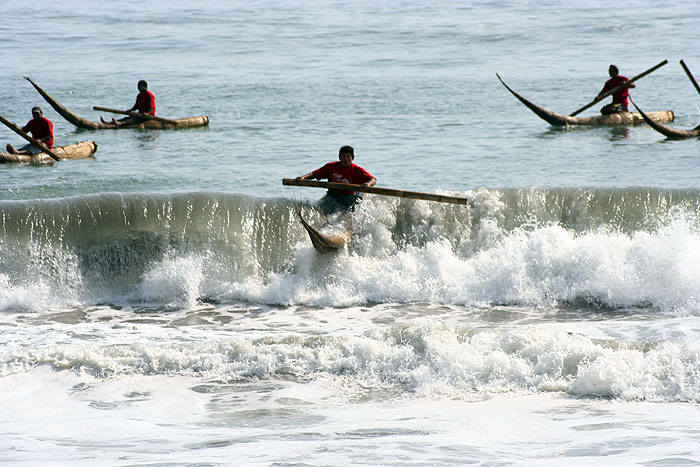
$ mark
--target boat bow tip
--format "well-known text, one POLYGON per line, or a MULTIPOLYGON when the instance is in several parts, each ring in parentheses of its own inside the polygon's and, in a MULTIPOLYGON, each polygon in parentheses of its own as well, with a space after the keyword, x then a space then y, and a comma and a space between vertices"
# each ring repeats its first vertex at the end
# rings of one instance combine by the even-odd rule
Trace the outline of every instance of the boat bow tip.
MULTIPOLYGON (((630 95, 629 100, 641 115, 645 122, 655 130, 670 139, 685 139, 700 136, 700 126, 692 130, 682 130, 669 127, 655 121, 639 108, 630 95)), ((672 118, 674 116, 672 111, 670 110, 672 118)))

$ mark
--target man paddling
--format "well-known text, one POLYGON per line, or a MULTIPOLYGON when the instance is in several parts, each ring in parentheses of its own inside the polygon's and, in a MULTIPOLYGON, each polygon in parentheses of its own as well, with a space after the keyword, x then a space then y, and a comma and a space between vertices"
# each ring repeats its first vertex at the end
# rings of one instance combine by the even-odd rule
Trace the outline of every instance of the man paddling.
MULTIPOLYGON (((354 184, 370 187, 376 185, 376 179, 363 168, 354 164, 354 149, 350 146, 342 146, 339 151, 339 161, 327 163, 322 167, 302 176, 296 178, 299 180, 304 180, 316 178, 320 180, 327 179, 331 182, 354 184)), ((321 209, 328 215, 337 212, 352 209, 361 196, 355 192, 346 190, 337 190, 329 189, 320 204, 321 209)))
MULTIPOLYGON (((635 88, 636 84, 631 84, 631 85, 617 92, 612 95, 612 103, 604 106, 600 110, 601 114, 605 115, 623 112, 628 112, 628 106, 629 88, 635 88)), ((609 68, 609 74, 611 78, 607 80, 603 88, 598 95, 599 96, 630 80, 626 77, 619 74, 618 66, 611 64, 609 68)))
MULTIPOLYGON (((155 115, 155 96, 147 89, 148 85, 145 80, 140 80, 137 85, 139 91, 135 103, 127 112, 137 111, 142 114, 155 115)), ((140 123, 144 121, 144 119, 134 116, 129 116, 118 120, 112 119, 111 123, 115 125, 115 127, 140 123)), ((101 117, 101 121, 106 124, 109 123, 101 117)))
MULTIPOLYGON (((32 108, 32 118, 25 126, 20 129, 24 132, 29 132, 35 140, 45 145, 49 149, 53 149, 53 125, 48 119, 44 117, 40 107, 36 106, 32 108)), ((12 145, 8 143, 6 149, 8 153, 13 154, 33 155, 43 152, 40 148, 33 144, 28 144, 16 150, 12 145)))

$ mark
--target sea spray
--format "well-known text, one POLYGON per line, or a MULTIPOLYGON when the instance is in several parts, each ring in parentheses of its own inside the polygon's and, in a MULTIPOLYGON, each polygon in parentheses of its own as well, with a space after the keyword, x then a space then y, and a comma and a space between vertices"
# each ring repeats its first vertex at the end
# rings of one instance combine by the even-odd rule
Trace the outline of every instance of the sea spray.
POLYGON ((321 378, 337 379, 355 391, 384 390, 413 393, 427 398, 487 396, 506 392, 519 393, 559 392, 581 397, 598 397, 658 401, 700 401, 700 345, 692 340, 647 342, 615 341, 595 339, 567 331, 565 324, 535 327, 523 326, 513 329, 489 330, 450 325, 424 319, 368 331, 361 335, 343 334, 307 337, 299 336, 248 338, 219 336, 176 343, 139 340, 130 344, 103 345, 87 342, 29 348, 9 346, 0 351, 0 374, 7 375, 41 366, 87 373, 99 379, 134 375, 193 376, 210 382, 231 383, 276 378, 302 380, 321 378))
MULTIPOLYGON (((293 200, 215 193, 189 193, 170 195, 113 194, 93 195, 57 200, 0 203, 2 218, 0 257, 7 286, 1 293, 3 309, 36 308, 108 302, 161 304, 168 307, 192 307, 203 301, 245 301, 284 305, 350 306, 366 303, 399 302, 425 302, 471 306, 502 305, 553 307, 569 304, 611 308, 648 307, 663 312, 695 314, 700 312, 700 263, 694 260, 700 250, 700 196, 697 190, 634 189, 627 190, 541 189, 495 190, 481 189, 466 193, 473 204, 466 206, 382 197, 367 197, 353 213, 353 237, 345 249, 334 255, 317 255, 297 220, 293 200), (29 301, 24 292, 31 288, 37 294, 29 301)), ((304 214, 321 229, 325 219, 315 205, 302 204, 304 214)))

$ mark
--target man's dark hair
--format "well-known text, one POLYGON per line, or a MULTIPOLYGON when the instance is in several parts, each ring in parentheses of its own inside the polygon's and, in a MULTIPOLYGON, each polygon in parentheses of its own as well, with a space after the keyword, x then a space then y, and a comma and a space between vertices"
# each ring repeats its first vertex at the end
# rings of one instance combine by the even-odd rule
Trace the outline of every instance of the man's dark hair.
POLYGON ((339 151, 339 156, 345 153, 350 153, 353 157, 354 159, 354 151, 353 147, 349 146, 342 146, 339 151))
POLYGON ((146 89, 148 86, 148 85, 146 81, 145 80, 141 80, 138 82, 138 86, 139 86, 143 85, 146 89))
POLYGON ((609 68, 614 70, 617 73, 619 73, 619 70, 617 66, 613 64, 611 64, 609 68))

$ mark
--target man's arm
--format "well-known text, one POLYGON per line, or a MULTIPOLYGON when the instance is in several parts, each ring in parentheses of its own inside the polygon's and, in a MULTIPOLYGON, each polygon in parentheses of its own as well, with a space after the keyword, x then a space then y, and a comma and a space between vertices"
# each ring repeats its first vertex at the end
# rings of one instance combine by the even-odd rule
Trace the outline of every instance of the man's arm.
POLYGON ((53 127, 52 123, 47 119, 45 119, 44 122, 46 125, 47 136, 46 136, 40 140, 40 142, 45 143, 47 143, 54 138, 54 134, 53 127))
POLYGON ((607 82, 606 84, 596 96, 596 98, 600 97, 603 94, 608 90, 607 87, 607 82))
POLYGON ((376 183, 376 178, 372 177, 371 180, 368 181, 362 184, 362 186, 369 187, 374 186, 376 183))
POLYGON ((307 180, 315 178, 313 171, 302 176, 295 178, 298 180, 307 180))
POLYGON ((137 110, 138 106, 138 95, 136 99, 136 100, 133 106, 125 111, 129 112, 132 112, 136 110, 137 110))

